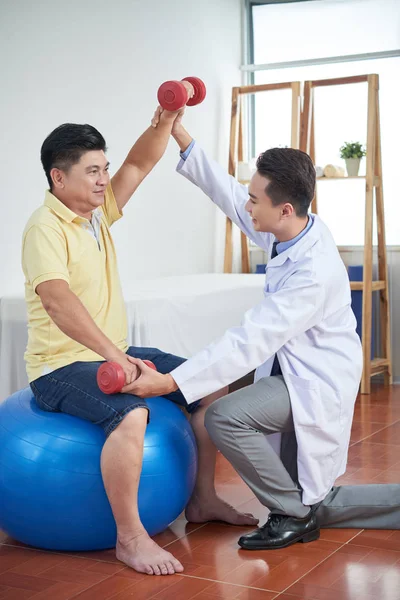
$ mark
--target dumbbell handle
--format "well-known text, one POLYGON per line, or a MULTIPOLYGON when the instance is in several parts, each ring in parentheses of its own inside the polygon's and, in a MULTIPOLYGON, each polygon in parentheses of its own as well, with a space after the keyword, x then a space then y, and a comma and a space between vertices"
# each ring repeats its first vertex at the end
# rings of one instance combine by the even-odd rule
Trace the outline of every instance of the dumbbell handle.
POLYGON ((188 101, 194 96, 195 92, 195 90, 193 86, 188 80, 184 79, 179 82, 184 85, 184 86, 187 91, 188 98, 187 99, 188 101))
MULTIPOLYGON (((104 362, 99 368, 97 374, 97 382, 99 387, 104 393, 109 394, 119 393, 126 383, 125 373, 121 365, 115 362, 104 362)), ((152 369, 157 370, 154 364, 148 360, 144 360, 143 362, 152 369)))
POLYGON ((187 77, 180 81, 173 80, 164 82, 160 87, 157 95, 159 103, 165 110, 174 111, 179 110, 185 106, 193 106, 202 102, 206 95, 206 88, 204 82, 200 79, 196 77, 187 77))

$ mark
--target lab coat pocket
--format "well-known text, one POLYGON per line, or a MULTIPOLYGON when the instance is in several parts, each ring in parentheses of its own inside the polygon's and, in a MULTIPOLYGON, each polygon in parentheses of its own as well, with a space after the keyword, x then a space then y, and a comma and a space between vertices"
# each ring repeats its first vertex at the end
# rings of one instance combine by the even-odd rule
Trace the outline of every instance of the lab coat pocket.
POLYGON ((285 377, 290 396, 294 423, 300 426, 321 428, 323 419, 322 402, 318 380, 311 380, 290 374, 286 374, 285 377))

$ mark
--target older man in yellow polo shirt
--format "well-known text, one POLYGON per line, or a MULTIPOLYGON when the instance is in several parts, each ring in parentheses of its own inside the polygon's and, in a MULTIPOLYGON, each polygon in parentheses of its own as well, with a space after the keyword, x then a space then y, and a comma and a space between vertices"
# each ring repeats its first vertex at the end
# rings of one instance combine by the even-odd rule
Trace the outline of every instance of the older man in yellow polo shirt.
MULTIPOLYGON (((150 348, 128 348, 126 312, 119 279, 115 249, 110 232, 110 226, 122 216, 122 210, 137 188, 164 153, 177 113, 164 112, 158 125, 147 129, 134 145, 117 173, 110 179, 105 140, 95 128, 89 125, 63 124, 51 133, 42 144, 41 159, 49 184, 44 203, 29 219, 23 235, 22 263, 25 276, 25 292, 28 311, 28 344, 25 357, 30 384, 39 407, 48 411, 60 411, 92 421, 103 428, 107 436, 101 457, 102 476, 117 525, 117 558, 139 572, 157 575, 181 572, 183 568, 179 561, 149 538, 140 521, 137 506, 137 493, 142 461, 144 435, 148 418, 146 401, 129 393, 106 395, 97 386, 96 374, 101 361, 115 361, 123 367, 127 386, 139 375, 132 357, 152 360, 160 373, 168 373, 180 365, 185 359, 150 348)), ((186 510, 187 519, 197 522, 219 519, 234 524, 254 524, 258 521, 250 515, 239 513, 217 497, 214 484, 216 450, 204 427, 204 411, 213 400, 225 394, 225 390, 203 399, 196 407, 188 406, 182 393, 172 391, 165 397, 189 409, 199 451, 199 473, 194 493, 186 510)))

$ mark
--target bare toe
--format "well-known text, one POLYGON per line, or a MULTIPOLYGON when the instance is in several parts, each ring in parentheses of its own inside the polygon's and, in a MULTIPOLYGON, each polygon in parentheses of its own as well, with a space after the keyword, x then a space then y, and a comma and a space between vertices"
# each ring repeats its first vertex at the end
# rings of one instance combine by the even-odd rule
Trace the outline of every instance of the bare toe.
POLYGON ((185 571, 184 570, 184 568, 182 565, 177 559, 173 558, 171 561, 173 566, 176 573, 185 571))
POLYGON ((168 573, 169 575, 173 575, 175 573, 175 569, 173 565, 172 561, 168 561, 167 563, 166 561, 167 570, 168 568, 168 573))
POLYGON ((166 565, 167 564, 164 564, 160 565, 161 574, 164 575, 168 575, 168 569, 166 565))

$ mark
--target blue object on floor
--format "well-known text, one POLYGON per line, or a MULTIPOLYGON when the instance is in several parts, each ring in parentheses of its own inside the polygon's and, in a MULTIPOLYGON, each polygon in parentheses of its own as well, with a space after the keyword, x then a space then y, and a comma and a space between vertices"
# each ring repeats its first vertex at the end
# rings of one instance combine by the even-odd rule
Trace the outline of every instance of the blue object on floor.
MULTIPOLYGON (((9 536, 31 546, 60 551, 96 550, 114 547, 116 540, 116 526, 103 484, 100 469, 100 456, 105 439, 104 431, 94 424, 69 415, 42 411, 37 406, 29 387, 16 393, 0 404, 0 526, 9 536)), ((196 444, 190 424, 180 409, 168 400, 160 397, 147 400, 152 415, 145 435, 143 465, 139 489, 139 512, 143 523, 150 536, 162 531, 179 516, 188 502, 194 487, 197 469, 197 455, 196 444)))
MULTIPOLYGON (((356 330, 361 340, 362 338, 362 299, 363 291, 351 291, 352 305, 352 309, 355 315, 357 322, 357 326, 356 330)), ((363 281, 363 265, 348 266, 348 273, 350 281, 363 281)), ((373 295, 372 310, 372 320, 371 343, 371 359, 374 359, 375 337, 374 322, 375 318, 374 299, 373 295)))

